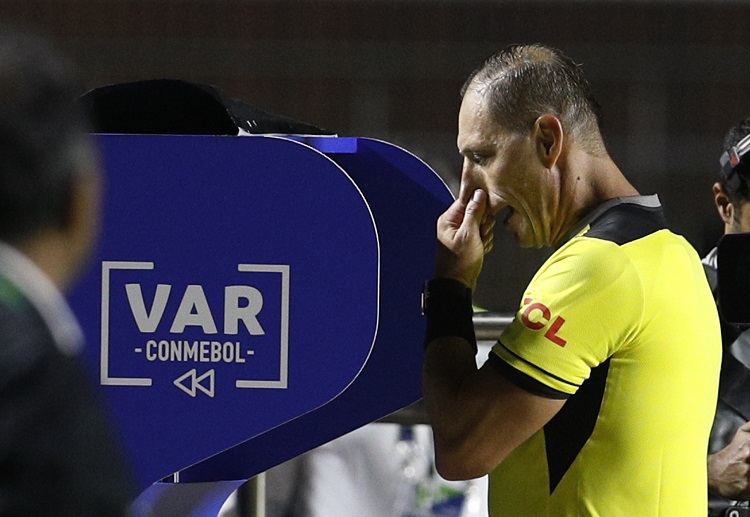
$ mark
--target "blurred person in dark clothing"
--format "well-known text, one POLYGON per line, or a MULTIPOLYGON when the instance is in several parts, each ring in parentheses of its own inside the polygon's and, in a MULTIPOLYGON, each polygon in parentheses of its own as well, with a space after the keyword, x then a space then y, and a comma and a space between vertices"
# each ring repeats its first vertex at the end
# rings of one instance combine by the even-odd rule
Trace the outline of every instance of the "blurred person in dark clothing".
POLYGON ((74 101, 79 91, 69 63, 41 38, 0 26, 0 516, 125 516, 130 499, 130 486, 115 438, 78 356, 82 343, 81 331, 62 293, 75 279, 95 240, 99 215, 100 181, 95 152, 87 133, 87 124, 74 101))

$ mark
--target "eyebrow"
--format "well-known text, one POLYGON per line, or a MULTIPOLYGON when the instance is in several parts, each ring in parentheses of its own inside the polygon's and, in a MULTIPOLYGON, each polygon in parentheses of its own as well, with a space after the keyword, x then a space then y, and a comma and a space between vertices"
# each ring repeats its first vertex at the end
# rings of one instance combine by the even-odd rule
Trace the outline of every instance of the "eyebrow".
POLYGON ((465 156, 469 154, 486 154, 490 146, 485 145, 485 146, 472 142, 470 145, 466 146, 462 149, 461 147, 457 146, 457 150, 461 155, 465 156))

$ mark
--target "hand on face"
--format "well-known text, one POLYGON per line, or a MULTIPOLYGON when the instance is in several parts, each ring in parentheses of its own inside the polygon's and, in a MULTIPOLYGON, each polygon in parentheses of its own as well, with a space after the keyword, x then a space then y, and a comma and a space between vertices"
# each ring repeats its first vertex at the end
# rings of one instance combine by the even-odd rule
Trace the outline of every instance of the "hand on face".
POLYGON ((487 195, 482 189, 473 191, 462 191, 457 200, 438 219, 437 228, 438 246, 436 258, 436 276, 450 278, 461 281, 473 290, 476 288, 476 283, 483 264, 483 258, 493 247, 495 221, 488 208, 487 195))

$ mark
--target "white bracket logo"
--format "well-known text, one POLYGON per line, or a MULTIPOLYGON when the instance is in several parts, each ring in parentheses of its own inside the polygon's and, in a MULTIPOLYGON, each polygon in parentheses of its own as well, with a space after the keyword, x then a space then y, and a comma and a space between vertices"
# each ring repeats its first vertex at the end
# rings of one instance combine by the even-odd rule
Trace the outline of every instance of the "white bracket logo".
MULTIPOLYGON (((148 377, 115 377, 110 375, 110 315, 111 275, 114 270, 137 270, 148 271, 156 269, 154 262, 112 261, 102 261, 101 333, 100 381, 102 385, 119 386, 153 386, 153 379, 148 377)), ((277 378, 269 380, 247 379, 235 379, 235 387, 243 389, 255 388, 278 389, 286 389, 288 385, 288 341, 289 319, 290 265, 238 264, 237 271, 244 273, 276 273, 281 275, 279 346, 279 365, 277 378)), ((215 377, 214 369, 198 377, 195 368, 175 380, 174 384, 183 391, 194 397, 198 389, 213 398, 215 377), (200 382, 208 377, 210 388, 205 388, 200 382), (188 379, 192 382, 188 388, 183 382, 188 379)), ((227 348, 227 352, 233 351, 227 348)))

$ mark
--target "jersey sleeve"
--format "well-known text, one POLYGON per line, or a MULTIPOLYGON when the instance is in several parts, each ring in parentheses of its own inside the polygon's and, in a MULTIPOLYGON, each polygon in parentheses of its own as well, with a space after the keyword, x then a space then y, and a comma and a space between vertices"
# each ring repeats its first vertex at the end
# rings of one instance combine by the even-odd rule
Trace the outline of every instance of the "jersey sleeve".
POLYGON ((642 319, 643 305, 643 290, 640 278, 627 255, 618 244, 601 239, 577 237, 558 250, 539 270, 527 288, 513 322, 504 330, 490 355, 490 361, 510 380, 526 390, 551 398, 565 398, 573 394, 589 376, 591 370, 609 358, 618 348, 627 344, 636 332, 642 319))

